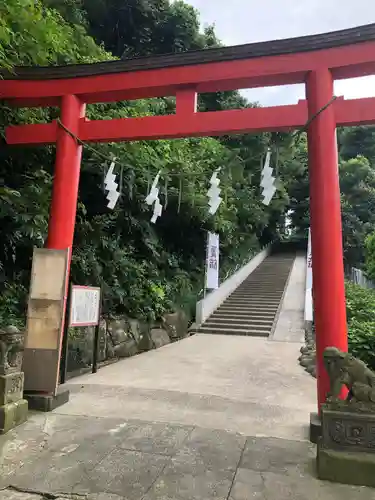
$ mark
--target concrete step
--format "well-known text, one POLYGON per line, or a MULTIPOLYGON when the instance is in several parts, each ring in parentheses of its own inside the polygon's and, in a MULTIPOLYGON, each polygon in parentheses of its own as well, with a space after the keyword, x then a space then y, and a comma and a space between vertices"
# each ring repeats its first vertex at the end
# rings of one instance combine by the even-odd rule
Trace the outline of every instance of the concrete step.
POLYGON ((215 334, 231 335, 250 336, 268 337, 270 332, 259 330, 249 330, 245 329, 237 330, 233 330, 226 328, 206 328, 202 326, 202 327, 198 329, 196 333, 215 334))
POLYGON ((262 294, 271 295, 282 295, 284 291, 284 289, 280 290, 277 288, 250 288, 247 290, 237 290, 230 295, 230 297, 231 297, 235 296, 250 297, 255 294, 258 295, 264 295, 262 294))
POLYGON ((280 301, 281 297, 281 295, 277 295, 276 297, 272 295, 262 294, 258 294, 260 295, 255 295, 248 297, 244 297, 240 295, 235 295, 233 298, 233 295, 227 298, 225 302, 229 300, 243 300, 241 301, 250 300, 267 300, 280 301))
POLYGON ((285 281, 281 284, 272 283, 268 284, 256 284, 254 285, 250 284, 245 286, 241 286, 234 291, 240 293, 245 293, 250 292, 254 290, 259 291, 283 291, 285 287, 285 281))
POLYGON ((284 282, 272 282, 252 283, 246 283, 242 284, 236 289, 239 291, 257 288, 258 289, 267 289, 272 288, 283 289, 285 284, 285 280, 282 281, 284 282))
POLYGON ((234 330, 251 330, 264 331, 271 332, 273 321, 270 325, 265 325, 254 323, 245 324, 221 323, 207 322, 201 326, 215 330, 216 328, 234 330))
MULTIPOLYGON (((269 317, 274 317, 277 313, 277 308, 272 309, 268 308, 267 309, 263 308, 264 309, 258 309, 262 314, 263 315, 269 315, 269 317)), ((225 314, 226 313, 234 315, 239 312, 235 308, 231 308, 229 309, 221 310, 220 312, 225 314)), ((247 309, 246 311, 242 310, 249 315, 255 316, 253 314, 254 310, 252 309, 247 309)))
POLYGON ((284 288, 278 288, 272 287, 268 288, 262 287, 258 287, 260 288, 252 288, 237 290, 231 295, 251 295, 255 293, 258 294, 264 294, 262 293, 269 294, 274 294, 281 295, 283 292, 284 288))
POLYGON ((278 306, 265 304, 259 305, 249 304, 247 307, 230 304, 224 304, 220 306, 219 310, 224 313, 225 312, 230 312, 230 311, 234 313, 243 311, 244 313, 249 312, 254 310, 257 311, 262 311, 266 313, 271 311, 275 311, 276 312, 278 308, 278 306))
POLYGON ((282 285, 276 284, 264 285, 266 284, 253 285, 249 285, 242 287, 240 287, 235 291, 239 293, 244 293, 254 291, 252 290, 263 291, 273 291, 271 290, 278 291, 283 291, 285 283, 282 285))
POLYGON ((208 318, 204 324, 215 323, 219 324, 220 323, 243 325, 245 325, 251 323, 255 323, 261 325, 268 325, 273 323, 274 316, 271 316, 265 319, 259 319, 255 317, 247 318, 243 319, 239 318, 217 317, 210 316, 212 317, 208 318))
POLYGON ((251 278, 246 279, 241 283, 259 283, 268 282, 266 283, 275 282, 280 282, 283 278, 286 279, 288 275, 288 273, 281 272, 274 276, 267 275, 263 275, 255 276, 251 278))
POLYGON ((250 279, 251 277, 263 274, 277 275, 278 270, 283 271, 287 271, 290 266, 286 265, 277 264, 273 264, 270 266, 264 267, 260 267, 251 274, 247 279, 250 279))
POLYGON ((229 296, 226 300, 228 300, 231 298, 242 298, 246 299, 251 298, 275 298, 279 299, 283 295, 280 293, 276 294, 269 292, 264 292, 256 293, 254 292, 253 294, 249 294, 245 295, 241 294, 233 294, 229 296))
POLYGON ((207 321, 221 322, 222 321, 229 322, 231 321, 238 324, 246 324, 250 322, 265 323, 263 324, 273 323, 275 316, 273 313, 272 315, 266 316, 261 317, 252 315, 244 317, 236 316, 238 317, 232 316, 230 317, 226 316, 211 316, 207 321))
POLYGON ((244 292, 254 290, 254 289, 259 290, 283 290, 284 288, 285 282, 281 284, 277 283, 273 283, 267 284, 269 283, 255 284, 247 284, 240 287, 238 287, 236 291, 240 292, 244 292))
POLYGON ((261 309, 259 310, 264 310, 268 311, 272 310, 277 311, 278 307, 279 307, 278 304, 268 303, 269 304, 249 303, 245 304, 233 303, 229 303, 224 305, 225 307, 221 310, 224 312, 228 310, 228 308, 230 308, 238 311, 238 309, 235 309, 240 307, 243 312, 251 312, 261 309), (268 307, 264 307, 265 304, 268 307))
POLYGON ((228 308, 233 308, 235 313, 242 312, 245 314, 247 314, 249 310, 256 312, 262 309, 266 309, 266 311, 270 309, 278 309, 280 303, 266 303, 264 302, 260 304, 256 303, 250 301, 245 303, 241 302, 240 304, 238 303, 226 301, 214 312, 219 311, 224 313, 224 309, 226 312, 228 308))
POLYGON ((260 281, 250 281, 242 283, 241 282, 241 286, 239 286, 237 290, 243 290, 249 288, 269 288, 272 286, 282 288, 285 283, 285 279, 278 281, 280 280, 260 281))
POLYGON ((243 321, 254 320, 259 321, 268 321, 274 318, 275 314, 272 312, 267 314, 263 312, 254 311, 249 313, 247 312, 236 312, 232 313, 224 312, 216 312, 210 316, 210 319, 231 319, 239 321, 243 321))
POLYGON ((277 298, 281 298, 283 294, 283 292, 274 292, 268 291, 270 292, 260 291, 253 291, 252 293, 246 292, 248 293, 235 293, 229 296, 227 300, 230 298, 234 297, 239 298, 246 298, 244 299, 258 297, 277 298))
POLYGON ((280 300, 282 294, 278 294, 276 297, 271 294, 263 293, 265 294, 261 293, 260 294, 251 296, 244 297, 243 295, 234 295, 236 296, 231 295, 227 298, 225 302, 227 302, 227 300, 235 299, 236 300, 255 300, 253 299, 262 300, 280 300))
POLYGON ((244 306, 242 307, 246 308, 251 305, 260 306, 265 305, 269 305, 278 307, 280 300, 271 300, 265 299, 261 300, 260 298, 254 299, 256 298, 249 300, 240 300, 236 299, 224 301, 226 302, 222 305, 244 306))
POLYGON ((260 324, 266 324, 273 323, 273 314, 268 317, 262 317, 260 318, 253 315, 245 317, 237 316, 239 315, 230 317, 226 315, 221 316, 213 315, 206 321, 206 323, 211 321, 216 323, 220 322, 224 322, 228 323, 232 322, 236 324, 245 324, 253 322, 260 324))
POLYGON ((266 306, 254 305, 243 306, 233 305, 228 304, 226 305, 222 305, 217 311, 223 314, 237 314, 241 313, 245 315, 248 314, 252 314, 258 312, 261 314, 265 314, 276 313, 279 307, 270 305, 266 306))
POLYGON ((248 299, 264 297, 269 298, 274 298, 280 299, 284 293, 280 292, 276 293, 272 292, 260 292, 254 291, 251 293, 247 292, 246 294, 240 293, 236 293, 229 296, 226 300, 230 299, 231 298, 239 298, 248 299))
POLYGON ((283 290, 285 285, 285 281, 284 279, 283 283, 254 283, 256 284, 250 283, 237 288, 236 292, 237 291, 246 291, 255 289, 260 290, 267 290, 272 289, 283 290))
POLYGON ((264 292, 265 291, 257 293, 255 292, 244 295, 242 293, 238 293, 230 295, 226 300, 228 300, 233 297, 246 299, 249 298, 259 298, 259 299, 263 297, 270 298, 274 297, 279 298, 282 296, 282 293, 264 292))
POLYGON ((270 298, 274 297, 279 298, 282 296, 282 293, 276 293, 269 291, 270 292, 262 291, 258 293, 257 292, 249 293, 245 295, 241 293, 238 293, 230 295, 227 300, 230 298, 234 297, 241 298, 241 297, 248 298, 252 297, 255 298, 260 298, 265 297, 270 298))
POLYGON ((247 279, 260 274, 268 274, 277 275, 277 271, 279 270, 283 270, 285 271, 290 267, 287 263, 282 265, 281 264, 275 265, 273 262, 272 265, 268 266, 264 265, 257 268, 247 279))

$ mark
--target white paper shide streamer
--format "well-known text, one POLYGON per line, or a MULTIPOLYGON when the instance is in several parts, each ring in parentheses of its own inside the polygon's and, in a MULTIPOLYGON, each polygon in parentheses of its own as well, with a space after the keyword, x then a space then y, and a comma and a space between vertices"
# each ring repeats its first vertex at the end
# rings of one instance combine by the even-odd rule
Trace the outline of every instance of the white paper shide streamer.
POLYGON ((154 210, 153 215, 151 219, 151 223, 155 223, 157 220, 157 218, 161 216, 162 212, 162 206, 159 199, 159 189, 157 186, 160 178, 161 172, 162 171, 159 171, 155 178, 153 182, 149 193, 145 200, 148 206, 154 205, 154 210))
POLYGON ((116 183, 116 176, 113 172, 115 165, 115 157, 110 165, 104 181, 105 188, 108 192, 107 197, 108 202, 107 207, 113 210, 117 202, 120 195, 118 188, 118 183, 116 183))
POLYGON ((210 187, 207 193, 209 200, 209 212, 212 216, 216 213, 223 199, 220 196, 221 190, 219 187, 220 179, 217 177, 220 171, 220 167, 216 170, 215 170, 210 180, 210 187))
POLYGON ((268 149, 265 162, 264 167, 261 174, 262 177, 260 185, 263 189, 262 193, 263 199, 262 201, 264 205, 269 205, 273 197, 276 192, 276 188, 274 184, 276 178, 272 176, 274 170, 270 166, 271 155, 271 151, 272 150, 268 149))

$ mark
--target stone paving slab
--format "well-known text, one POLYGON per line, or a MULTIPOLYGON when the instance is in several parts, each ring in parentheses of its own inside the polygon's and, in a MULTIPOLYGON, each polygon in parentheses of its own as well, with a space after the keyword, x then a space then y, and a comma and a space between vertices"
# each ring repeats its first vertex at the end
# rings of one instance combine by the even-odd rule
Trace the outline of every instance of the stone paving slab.
POLYGON ((154 423, 148 422, 142 423, 138 423, 127 425, 126 432, 122 432, 120 438, 121 439, 120 446, 123 449, 170 456, 174 455, 191 433, 194 427, 189 426, 171 425, 160 423, 154 423))
POLYGON ((315 447, 308 442, 266 437, 248 437, 228 431, 144 421, 89 417, 74 417, 55 413, 32 416, 27 424, 0 438, 2 470, 0 500, 47 500, 41 494, 49 494, 60 500, 246 500, 254 499, 282 500, 375 500, 375 489, 348 486, 319 481, 315 475, 315 447), (11 490, 9 486, 17 487, 18 491, 11 490))
POLYGON ((180 474, 202 474, 207 471, 222 471, 223 474, 233 471, 237 469, 246 440, 244 436, 219 430, 210 430, 198 428, 191 433, 184 445, 175 455, 169 468, 175 472, 180 472, 180 474))
POLYGON ((176 471, 168 469, 157 480, 151 489, 144 498, 143 500, 206 500, 210 499, 221 500, 226 500, 233 482, 234 472, 228 473, 223 473, 222 471, 212 470, 201 471, 196 473, 176 471))
POLYGON ((252 437, 247 439, 246 445, 242 455, 239 467, 243 469, 248 469, 261 472, 271 472, 281 474, 296 474, 300 477, 307 475, 313 476, 314 472, 314 467, 316 452, 316 446, 306 441, 297 441, 269 438, 257 438, 252 437))
POLYGON ((169 461, 168 457, 158 455, 120 449, 116 449, 112 453, 108 455, 77 484, 74 486, 73 493, 85 494, 96 492, 105 492, 119 495, 123 495, 126 500, 140 500, 147 493, 159 476, 169 461))

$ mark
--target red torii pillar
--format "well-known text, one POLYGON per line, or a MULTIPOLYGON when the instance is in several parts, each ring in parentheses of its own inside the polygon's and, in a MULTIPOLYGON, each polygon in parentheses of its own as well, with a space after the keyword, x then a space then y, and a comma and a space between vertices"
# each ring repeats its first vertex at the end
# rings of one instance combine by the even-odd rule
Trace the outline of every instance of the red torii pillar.
MULTIPOLYGON (((47 248, 60 250, 69 248, 70 252, 70 257, 73 244, 78 194, 82 148, 72 136, 66 131, 62 127, 58 127, 57 133, 56 152, 52 198, 48 231, 47 248)), ((60 119, 64 126, 74 134, 78 136, 79 130, 79 120, 85 116, 85 105, 75 95, 67 95, 62 97, 60 108, 60 119)))
POLYGON ((308 145, 310 188, 310 211, 312 251, 314 316, 317 334, 316 339, 318 407, 324 402, 329 388, 329 380, 325 371, 323 360, 323 352, 326 347, 334 346, 344 351, 348 350, 344 276, 342 233, 340 192, 338 166, 338 157, 334 106, 330 105, 322 111, 333 98, 333 77, 328 68, 309 72, 306 87, 309 118, 311 122, 308 129, 308 145))

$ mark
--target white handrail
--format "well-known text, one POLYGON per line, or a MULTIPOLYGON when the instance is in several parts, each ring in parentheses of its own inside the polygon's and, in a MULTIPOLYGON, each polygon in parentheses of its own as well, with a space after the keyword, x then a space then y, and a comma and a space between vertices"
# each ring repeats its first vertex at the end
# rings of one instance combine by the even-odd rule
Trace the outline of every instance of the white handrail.
POLYGON ((214 290, 196 304, 196 324, 199 325, 203 324, 206 320, 247 277, 258 267, 269 254, 271 247, 269 246, 260 252, 222 283, 218 289, 214 290))

